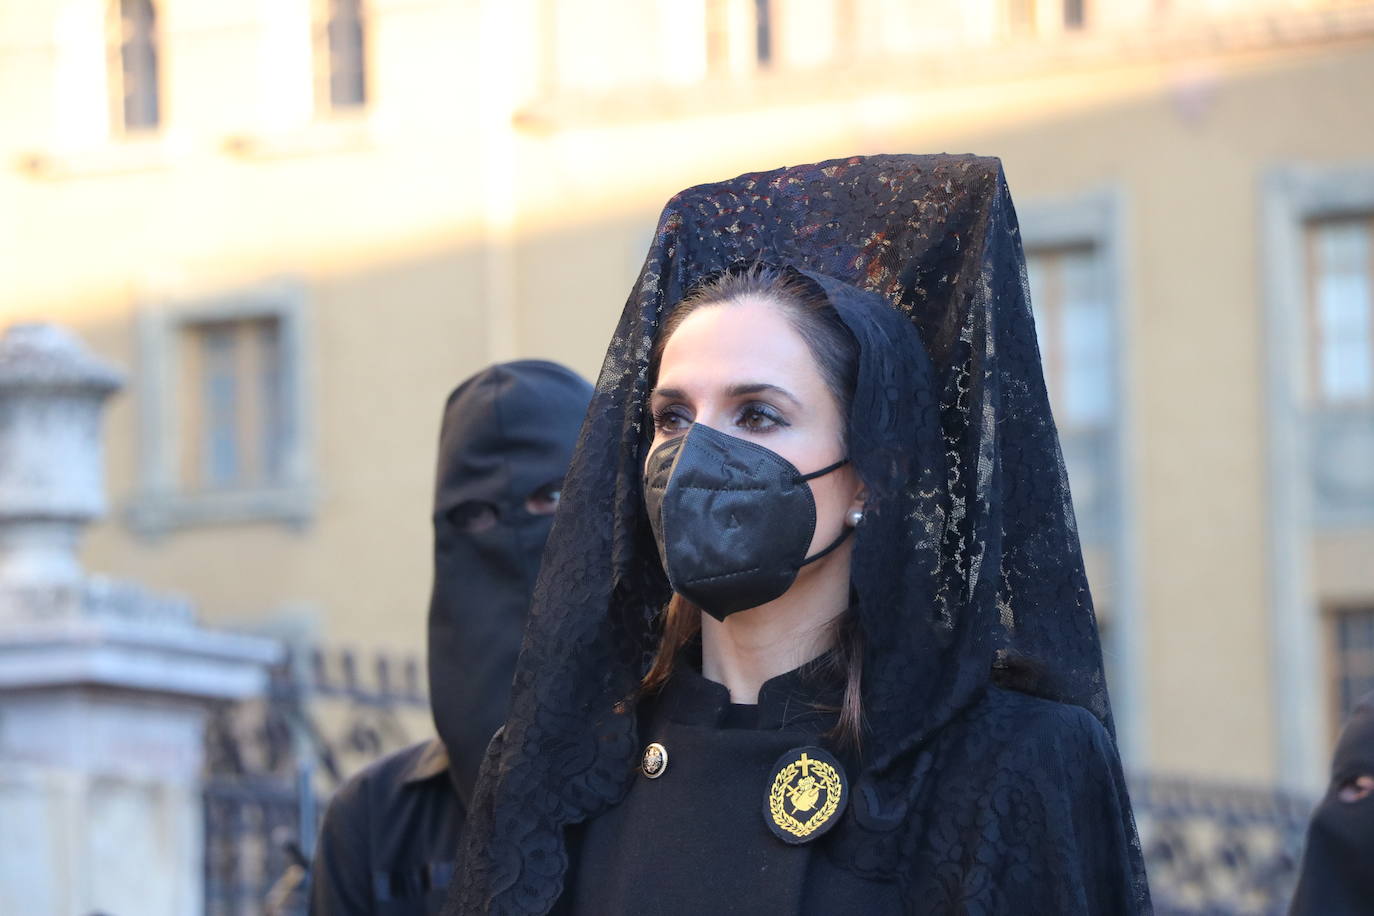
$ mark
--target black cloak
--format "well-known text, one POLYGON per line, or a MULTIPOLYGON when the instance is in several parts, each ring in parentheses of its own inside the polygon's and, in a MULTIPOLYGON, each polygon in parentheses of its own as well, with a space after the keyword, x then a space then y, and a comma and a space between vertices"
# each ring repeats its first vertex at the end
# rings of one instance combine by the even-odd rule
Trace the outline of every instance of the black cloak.
POLYGON ((447 399, 440 431, 433 516, 435 563, 428 632, 430 698, 438 737, 380 759, 347 782, 332 798, 321 829, 312 883, 311 912, 325 916, 437 913, 454 870, 454 860, 481 758, 493 732, 501 725, 530 597, 562 482, 592 386, 565 367, 544 361, 519 361, 492 366, 463 382, 447 399))
POLYGON ((1329 788, 1315 811, 1309 827, 1298 886, 1290 909, 1291 916, 1367 916, 1374 913, 1374 792, 1360 791, 1357 781, 1361 777, 1374 778, 1374 692, 1362 697, 1342 732, 1333 756, 1329 788))
MULTIPOLYGON (((666 313, 696 284, 726 267, 755 260, 797 268, 819 283, 860 346, 858 378, 848 423, 851 461, 868 488, 865 522, 857 530, 850 577, 864 647, 862 759, 848 772, 853 792, 842 823, 823 838, 830 859, 852 874, 895 883, 904 910, 926 913, 1133 913, 1150 911, 1140 851, 1114 743, 1099 642, 1063 465, 1042 376, 1016 219, 998 160, 965 156, 874 156, 788 168, 689 189, 670 200, 607 353, 539 579, 506 724, 484 763, 448 913, 544 914, 559 906, 567 881, 569 830, 620 803, 630 790, 643 740, 633 698, 657 643, 659 619, 669 593, 640 495, 640 474, 652 430, 646 409, 651 351, 666 313)), ((712 871, 736 865, 706 859, 683 864, 710 882, 712 871)))

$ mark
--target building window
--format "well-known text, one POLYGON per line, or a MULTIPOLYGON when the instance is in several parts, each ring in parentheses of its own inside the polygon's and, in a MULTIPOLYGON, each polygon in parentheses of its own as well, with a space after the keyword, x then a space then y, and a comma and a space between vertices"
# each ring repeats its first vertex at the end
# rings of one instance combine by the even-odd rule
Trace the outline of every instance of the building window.
POLYGON ((156 10, 151 0, 120 0, 117 6, 117 21, 112 17, 115 33, 111 43, 110 64, 114 119, 121 129, 127 132, 155 129, 160 123, 157 31, 156 10))
POLYGON ((1072 30, 1081 29, 1085 24, 1085 6, 1086 0, 1063 0, 1063 24, 1065 29, 1072 30))
POLYGON ((1067 430, 1098 427, 1110 423, 1114 399, 1111 366, 1112 350, 1110 314, 1099 287, 1100 263, 1092 245, 1027 253, 1027 264, 1033 307, 1046 378, 1058 423, 1067 430))
POLYGON ((323 107, 332 110, 360 107, 366 103, 366 25, 362 0, 322 0, 323 4, 316 31, 316 53, 318 95, 323 107))
POLYGON ((306 382, 307 336, 303 290, 294 283, 277 283, 218 298, 152 306, 140 316, 141 354, 140 391, 141 434, 140 486, 129 516, 136 528, 150 535, 198 524, 247 521, 283 521, 300 525, 312 518, 315 492, 306 382))
POLYGON ((776 61, 778 34, 772 0, 704 0, 704 37, 705 73, 712 76, 727 75, 742 76, 771 66, 776 61))
MULTIPOLYGON (((1360 689, 1356 684, 1340 687, 1341 679, 1359 671, 1357 643, 1367 639, 1353 618, 1341 625, 1334 615, 1318 613, 1319 595, 1349 595, 1358 582, 1343 555, 1360 556, 1358 540, 1374 529, 1374 399, 1359 400, 1367 351, 1363 345, 1344 346, 1333 332, 1342 327, 1364 337, 1358 304, 1369 301, 1369 274, 1358 267, 1369 255, 1360 251, 1359 235, 1369 233, 1374 209, 1374 168, 1287 164, 1268 170, 1261 183, 1259 287, 1263 294, 1266 355, 1266 491, 1269 507, 1266 529, 1266 573, 1273 630, 1285 636, 1274 645, 1273 681, 1279 776, 1286 781, 1312 784, 1321 780, 1328 761, 1323 749, 1342 699, 1360 689)), ((1361 613, 1374 611, 1368 596, 1360 592, 1361 613)))
POLYGON ((1303 420, 1307 432, 1315 522, 1328 528, 1355 524, 1367 528, 1374 520, 1374 215, 1342 216, 1312 219, 1305 224, 1307 269, 1306 348, 1306 415, 1303 420))
POLYGON ((1028 276, 1044 373, 1069 477, 1079 528, 1085 542, 1108 538, 1114 508, 1112 492, 1115 407, 1113 317, 1103 287, 1103 265, 1098 247, 1090 244, 1030 250, 1027 255, 1028 276))
POLYGON ((241 320, 189 322, 182 327, 184 392, 198 392, 183 403, 185 433, 181 442, 183 479, 192 491, 220 491, 281 485, 285 477, 284 457, 290 450, 291 429, 281 342, 281 319, 276 315, 241 320))
POLYGON ((773 31, 772 8, 771 0, 755 0, 756 40, 756 59, 759 67, 766 67, 771 64, 773 56, 773 31))
POLYGON ((1326 405, 1374 403, 1374 216, 1314 220, 1308 227, 1310 294, 1310 385, 1315 402, 1326 405))
POLYGON ((1331 710, 1336 730, 1347 720, 1356 703, 1365 695, 1374 690, 1374 606, 1336 610, 1329 615, 1331 666, 1331 710))
POLYGON ((1121 316, 1127 304, 1121 299, 1123 258, 1119 235, 1125 203, 1117 192, 1105 189, 1080 196, 1021 204, 1018 213, 1042 366, 1058 432, 1088 576, 1099 613, 1099 626, 1123 752, 1129 761, 1144 751, 1145 642, 1137 561, 1128 536, 1134 525, 1133 480, 1126 474, 1124 456, 1131 429, 1129 405, 1120 388, 1121 366, 1127 354, 1120 335, 1121 316))

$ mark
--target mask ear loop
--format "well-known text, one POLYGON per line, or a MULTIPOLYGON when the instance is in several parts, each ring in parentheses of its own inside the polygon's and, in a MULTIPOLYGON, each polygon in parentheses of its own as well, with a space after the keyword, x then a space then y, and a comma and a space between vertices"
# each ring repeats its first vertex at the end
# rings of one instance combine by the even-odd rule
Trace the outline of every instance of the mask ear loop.
POLYGON ((851 460, 846 457, 819 470, 798 477, 798 482, 806 482, 820 477, 830 473, 848 464, 851 460))
POLYGON ((803 560, 800 565, 803 567, 819 560, 826 556, 838 548, 856 529, 849 526, 845 526, 842 532, 831 544, 820 551, 816 554, 803 560))
MULTIPOLYGON (((815 562, 823 558, 841 546, 848 537, 855 531, 854 527, 844 526, 842 532, 831 544, 812 556, 804 559, 801 563, 799 568, 815 562)), ((821 469, 799 477, 798 482, 806 482, 828 474, 848 464, 850 459, 846 457, 832 464, 821 469)))

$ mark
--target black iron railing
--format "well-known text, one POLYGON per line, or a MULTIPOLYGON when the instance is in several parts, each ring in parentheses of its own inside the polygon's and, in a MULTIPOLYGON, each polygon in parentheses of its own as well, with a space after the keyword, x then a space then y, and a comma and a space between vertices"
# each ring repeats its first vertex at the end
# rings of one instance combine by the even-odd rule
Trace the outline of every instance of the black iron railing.
POLYGON ((1175 778, 1143 776, 1131 781, 1132 798, 1157 914, 1254 914, 1262 916, 1285 913, 1295 885, 1307 823, 1313 807, 1312 799, 1278 791, 1209 784, 1175 778))
POLYGON ((304 913, 310 860, 323 799, 327 799, 351 771, 422 736, 406 726, 405 718, 427 718, 429 704, 421 687, 418 661, 375 655, 363 662, 349 650, 330 653, 315 650, 303 656, 293 655, 272 671, 266 696, 219 709, 212 718, 207 735, 206 784, 203 797, 205 833, 204 876, 206 916, 299 916, 304 913))

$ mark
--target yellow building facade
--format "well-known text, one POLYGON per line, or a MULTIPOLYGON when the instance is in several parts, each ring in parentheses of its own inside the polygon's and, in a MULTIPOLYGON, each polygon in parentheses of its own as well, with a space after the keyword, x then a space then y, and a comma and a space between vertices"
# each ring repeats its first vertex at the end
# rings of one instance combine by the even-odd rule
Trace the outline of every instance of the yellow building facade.
POLYGON ((1045 360, 1101 618, 1121 736, 1131 767, 1261 784, 1319 785, 1342 705, 1374 683, 1374 3, 1093 0, 635 0, 318 0, 223 4, 200 0, 50 0, 0 8, 0 308, 4 321, 58 320, 131 374, 106 423, 113 513, 88 538, 86 565, 192 597, 210 621, 309 641, 419 653, 431 574, 429 508, 440 405, 451 386, 489 362, 516 357, 554 358, 593 378, 664 201, 682 187, 747 171, 858 153, 968 151, 1002 157, 1020 214, 1045 360))

